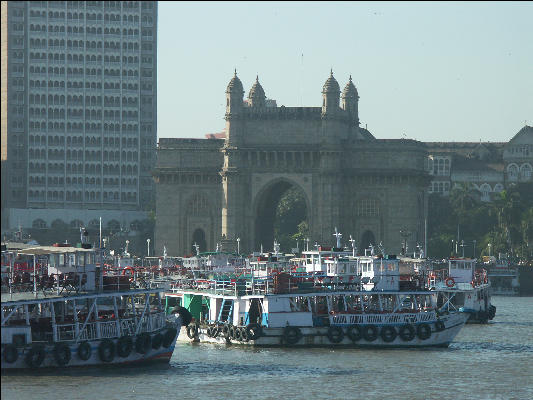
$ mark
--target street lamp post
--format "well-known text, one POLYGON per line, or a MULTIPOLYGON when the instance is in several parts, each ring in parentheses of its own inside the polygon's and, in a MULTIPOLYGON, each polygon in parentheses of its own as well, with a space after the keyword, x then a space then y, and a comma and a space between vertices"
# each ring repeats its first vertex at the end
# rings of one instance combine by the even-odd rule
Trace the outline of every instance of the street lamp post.
POLYGON ((476 259, 476 240, 473 240, 473 251, 474 257, 472 258, 476 259))
POLYGON ((491 255, 491 243, 488 243, 489 253, 489 258, 491 255))
POLYGON ((150 240, 148 237, 147 242, 147 255, 149 258, 150 254, 150 240))
POLYGON ((240 240, 242 239, 238 238, 236 239, 238 247, 238 251, 237 252, 239 256, 240 253, 240 240))

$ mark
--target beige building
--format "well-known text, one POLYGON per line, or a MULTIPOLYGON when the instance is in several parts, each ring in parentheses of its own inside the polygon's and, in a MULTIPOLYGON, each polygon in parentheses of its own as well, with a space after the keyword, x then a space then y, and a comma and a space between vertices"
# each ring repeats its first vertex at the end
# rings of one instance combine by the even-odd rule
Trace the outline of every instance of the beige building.
POLYGON ((278 201, 287 188, 296 187, 304 196, 312 243, 335 244, 334 227, 344 234, 343 241, 347 245, 351 234, 359 249, 382 242, 388 253, 399 253, 405 235, 410 249, 424 241, 424 218, 427 207, 426 189, 429 181, 426 169, 427 153, 424 143, 404 139, 394 140, 376 139, 367 130, 360 127, 358 109, 359 95, 350 77, 342 92, 332 73, 322 88, 322 105, 318 107, 278 107, 274 101, 268 101, 258 79, 253 85, 245 101, 241 82, 235 73, 226 90, 225 139, 199 139, 159 139, 157 167, 155 171, 157 216, 155 238, 155 253, 161 255, 164 245, 170 255, 183 255, 190 252, 194 242, 200 243, 203 250, 214 250, 219 242, 228 249, 236 249, 238 238, 241 251, 267 250, 273 247, 273 218, 278 201))
POLYGON ((532 182, 533 172, 533 127, 525 125, 510 141, 497 143, 493 142, 450 142, 426 143, 428 154, 428 162, 427 167, 432 179, 428 189, 428 193, 439 193, 447 196, 457 183, 469 183, 472 189, 477 190, 481 201, 491 201, 495 195, 503 190, 511 184, 521 182, 532 182))

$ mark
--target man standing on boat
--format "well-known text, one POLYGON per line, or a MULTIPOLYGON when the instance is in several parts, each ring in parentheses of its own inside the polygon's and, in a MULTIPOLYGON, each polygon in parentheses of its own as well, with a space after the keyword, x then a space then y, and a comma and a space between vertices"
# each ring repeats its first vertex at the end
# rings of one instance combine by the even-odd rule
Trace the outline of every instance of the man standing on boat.
POLYGON ((171 311, 170 315, 167 316, 167 321, 171 324, 175 326, 188 326, 192 319, 192 316, 188 310, 184 307, 176 306, 171 311))

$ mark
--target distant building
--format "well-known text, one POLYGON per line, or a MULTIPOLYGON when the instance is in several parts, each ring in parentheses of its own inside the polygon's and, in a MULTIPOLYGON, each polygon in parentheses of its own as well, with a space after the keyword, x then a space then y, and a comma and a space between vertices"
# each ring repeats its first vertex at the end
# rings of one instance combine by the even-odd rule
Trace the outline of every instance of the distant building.
POLYGON ((533 127, 525 125, 508 143, 500 142, 425 142, 428 152, 427 169, 432 178, 428 189, 429 193, 439 193, 447 196, 457 183, 469 183, 479 192, 481 201, 491 201, 496 193, 500 192, 513 183, 520 182, 532 182, 533 168, 533 127))
POLYGON ((2 229, 48 227, 57 220, 73 225, 94 223, 101 215, 105 224, 129 225, 132 221, 146 216, 146 211, 154 202, 154 186, 151 171, 155 165, 157 92, 157 1, 10 1, 2 3, 2 229))

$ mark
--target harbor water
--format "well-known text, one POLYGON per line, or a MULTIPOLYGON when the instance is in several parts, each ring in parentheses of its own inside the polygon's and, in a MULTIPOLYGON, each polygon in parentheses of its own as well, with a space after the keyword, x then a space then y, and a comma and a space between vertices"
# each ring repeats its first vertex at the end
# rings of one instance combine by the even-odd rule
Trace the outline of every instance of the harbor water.
POLYGON ((497 308, 496 318, 487 325, 465 325, 448 349, 407 349, 384 350, 361 349, 249 349, 236 346, 178 343, 170 365, 142 367, 85 369, 1 375, 1 395, 3 400, 48 399, 225 399, 423 399, 533 399, 533 297, 512 297, 494 296, 491 301, 497 308))

